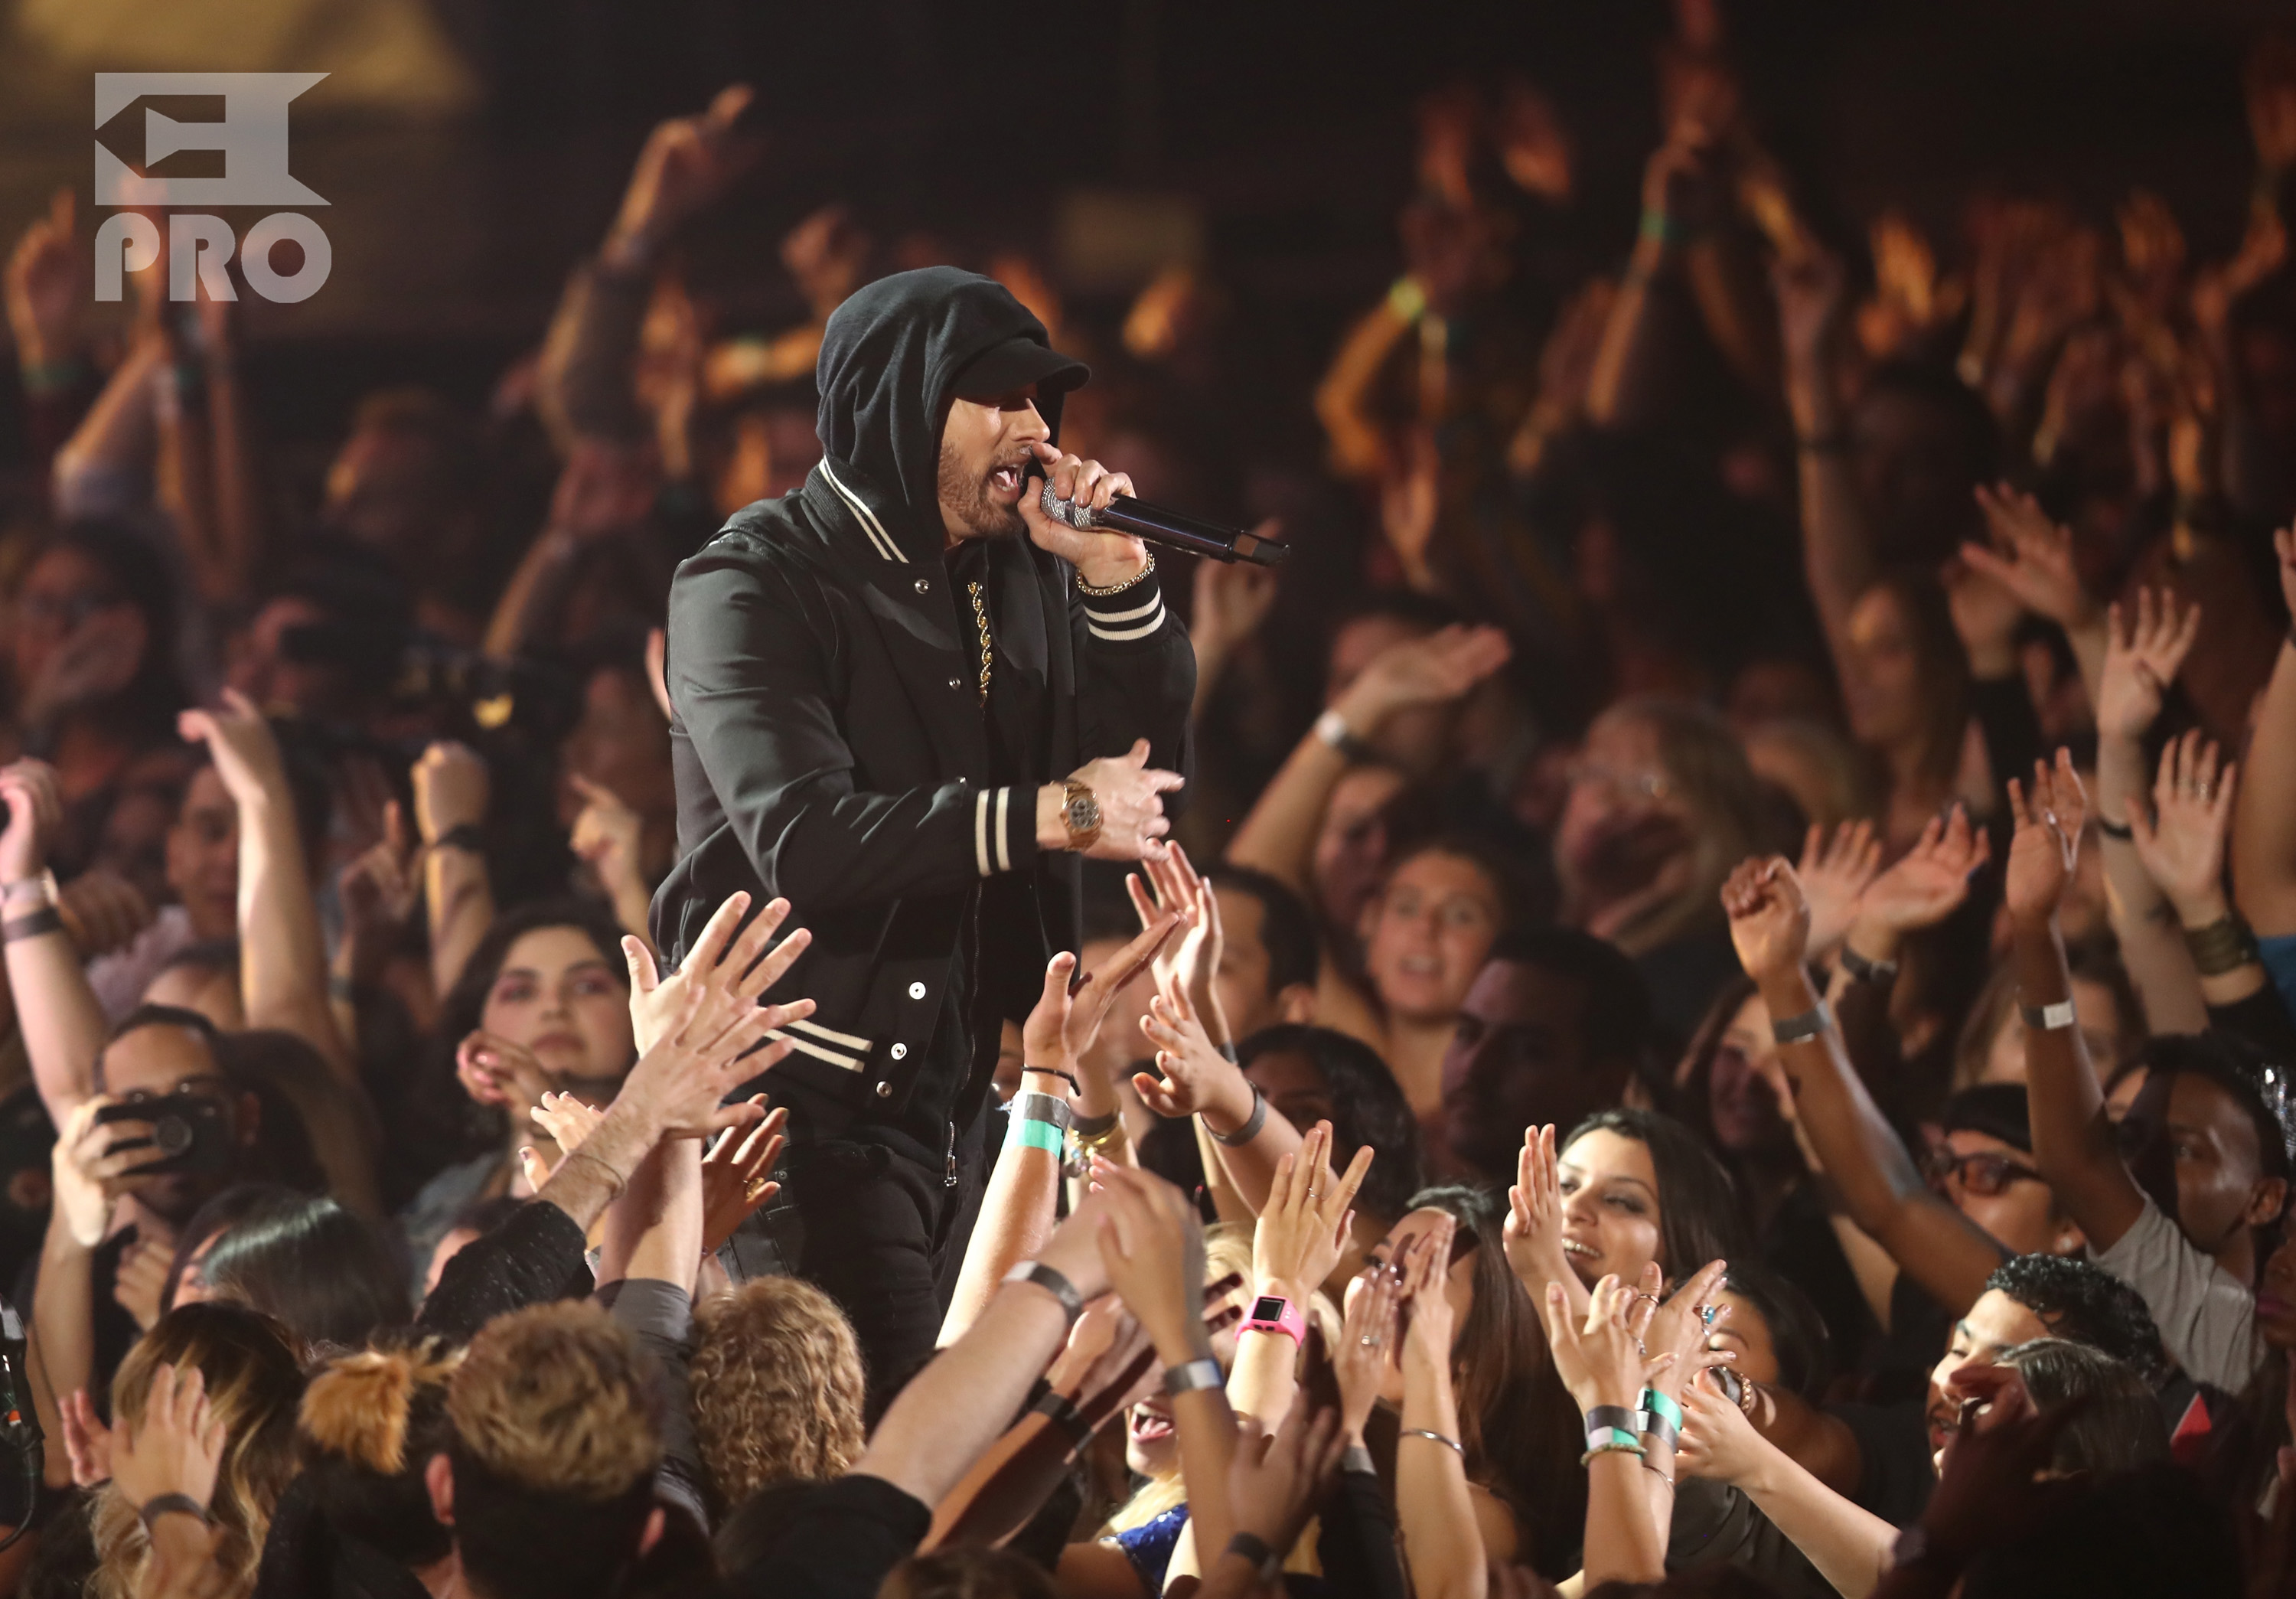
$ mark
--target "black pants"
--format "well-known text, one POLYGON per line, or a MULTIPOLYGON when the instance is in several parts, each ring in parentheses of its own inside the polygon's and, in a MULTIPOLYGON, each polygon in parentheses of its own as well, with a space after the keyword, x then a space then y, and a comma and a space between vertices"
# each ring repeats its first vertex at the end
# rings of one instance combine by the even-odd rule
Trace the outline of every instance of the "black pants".
POLYGON ((837 1300, 854 1326, 867 1374, 866 1421, 872 1428, 900 1389, 931 1359, 980 1208, 986 1178, 986 1136, 993 1118, 983 1111, 955 1138, 955 1182, 950 1183, 946 1160, 925 1164, 882 1144, 843 1141, 791 1147, 775 1169, 781 1193, 736 1234, 735 1253, 745 1275, 802 1275, 837 1300))

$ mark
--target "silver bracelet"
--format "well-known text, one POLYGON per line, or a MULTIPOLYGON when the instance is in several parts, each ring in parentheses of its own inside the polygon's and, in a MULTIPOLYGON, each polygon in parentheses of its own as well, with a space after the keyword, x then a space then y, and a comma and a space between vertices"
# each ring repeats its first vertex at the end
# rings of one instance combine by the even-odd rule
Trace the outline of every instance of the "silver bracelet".
POLYGON ((1224 1388, 1226 1379, 1218 1360, 1210 1357, 1202 1357, 1168 1369, 1162 1381, 1163 1390, 1168 1397, 1176 1397, 1187 1392, 1224 1388))
POLYGON ((1233 1132, 1222 1133, 1205 1124, 1206 1132, 1218 1143, 1227 1147, 1239 1147, 1248 1144, 1257 1137, 1266 1123, 1268 1113, 1268 1105, 1265 1095, 1255 1084, 1253 1087, 1254 1103, 1252 1111, 1244 1123, 1233 1132))
POLYGON ((1435 1431, 1422 1429, 1405 1429, 1398 1435, 1402 1438, 1423 1438, 1440 1444, 1453 1450, 1464 1462, 1464 1453, 1463 1446, 1458 1440, 1435 1431))

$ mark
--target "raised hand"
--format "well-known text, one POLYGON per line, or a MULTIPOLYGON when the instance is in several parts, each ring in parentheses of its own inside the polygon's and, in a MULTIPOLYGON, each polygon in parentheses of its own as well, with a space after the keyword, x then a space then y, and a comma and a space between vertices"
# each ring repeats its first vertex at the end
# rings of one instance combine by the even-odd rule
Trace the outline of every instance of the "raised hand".
MULTIPOLYGON (((1141 738, 1125 756, 1096 758, 1078 768, 1069 779, 1090 789, 1100 809, 1101 830, 1083 852, 1090 858, 1160 862, 1165 857, 1169 824, 1163 813, 1161 795, 1185 785, 1181 774, 1149 767, 1150 742, 1141 738)), ((1060 784, 1048 784, 1038 791, 1037 837, 1040 848, 1057 851, 1070 849, 1070 836, 1061 815, 1064 791, 1060 784)))
POLYGON ((444 742, 430 743, 411 768, 410 775, 417 829, 425 846, 433 846, 447 833, 462 825, 478 826, 485 822, 489 802, 489 776, 484 759, 464 744, 444 742))
POLYGON ((734 1088, 778 1065, 794 1046, 789 1038, 767 1041, 766 1033, 780 1025, 776 1015, 785 1008, 730 999, 724 992, 699 988, 685 993, 680 1011, 660 1037, 640 1054, 615 1102, 632 1101, 665 1137, 703 1137, 725 1129, 747 1126, 760 1119, 755 1103, 723 1103, 734 1088))
POLYGON ((1353 1220, 1352 1203, 1374 1157, 1369 1144, 1359 1148, 1346 1170, 1335 1176, 1331 1164, 1332 1133, 1329 1122, 1318 1122, 1307 1135, 1299 1152, 1285 1154, 1279 1162, 1267 1202, 1260 1212, 1252 1242, 1255 1285, 1261 1293, 1278 1293, 1300 1303, 1322 1285, 1335 1267, 1348 1242, 1353 1220))
POLYGON ((591 866, 601 885, 618 902, 634 891, 642 898, 646 891, 641 858, 644 820, 637 811, 603 785, 576 773, 569 779, 586 801, 570 832, 570 849, 577 857, 591 866))
MULTIPOLYGON (((747 891, 736 891, 714 912, 677 973, 660 977, 652 953, 638 939, 626 937, 621 942, 629 970, 633 1029, 637 1048, 643 1053, 680 1018, 692 1019, 687 1005, 697 993, 726 1017, 745 1007, 754 1008, 759 997, 789 970, 812 940, 809 930, 797 929, 767 953, 766 946, 790 914, 789 901, 780 898, 767 903, 736 939, 733 933, 751 902, 747 891)), ((779 1029, 814 1013, 810 998, 765 1007, 767 1029, 779 1029)))
POLYGON ((49 848, 63 823, 63 809, 57 774, 46 762, 25 758, 0 767, 0 804, 6 808, 6 824, 0 832, 0 886, 38 876, 46 868, 49 848))
MULTIPOLYGON (((603 1119, 603 1112, 570 1093, 543 1092, 530 1108, 528 1116, 557 1145, 562 1160, 573 1154, 603 1119)), ((552 1170, 530 1146, 520 1149, 521 1160, 530 1186, 538 1192, 552 1170)))
POLYGON ((1821 954, 1830 950, 1848 931, 1855 917, 1861 896, 1880 871, 1883 846, 1870 820, 1840 823, 1829 843, 1821 826, 1813 824, 1808 830, 1799 874, 1810 917, 1808 948, 1821 954))
MULTIPOLYGON (((2202 611, 2197 604, 2181 607, 2172 591, 2139 588, 2132 618, 2117 603, 2108 610, 2107 645, 2095 711, 2100 737, 2138 740, 2160 713, 2166 686, 2174 680, 2198 636, 2202 611)), ((2292 557, 2284 554, 2284 574, 2292 557)))
POLYGON ((1548 1283, 1562 1283, 1568 1288, 1577 1281, 1563 1246, 1564 1210, 1559 1185, 1555 1128, 1551 1124, 1525 1129, 1515 1184, 1508 1190, 1509 1212, 1503 1226, 1504 1250, 1511 1270, 1537 1303, 1548 1283))
POLYGON ((1822 371, 1829 344, 1841 324, 1847 299, 1847 277, 1841 260, 1830 251, 1812 247, 1792 261, 1782 256, 1772 266, 1772 285, 1778 304, 1780 332, 1789 371, 1807 375, 1822 371))
POLYGON ((1271 1437, 1259 1421, 1247 1415, 1237 1418, 1238 1434, 1229 1467, 1227 1485, 1229 1508, 1236 1530, 1258 1535, 1269 1549, 1287 1550, 1297 1538, 1313 1508, 1335 1479, 1348 1441, 1338 1411, 1314 1408, 1304 1397, 1291 1406, 1283 1420, 1271 1437))
POLYGON ((182 1494, 205 1507, 211 1502, 226 1437, 225 1417, 211 1410, 201 1371, 195 1365, 162 1363, 153 1367, 140 1420, 132 1429, 123 1426, 112 1434, 111 1454, 113 1488, 128 1504, 139 1507, 163 1494, 182 1494))
POLYGON ((75 1486, 91 1490, 111 1479, 113 1431, 96 1412, 86 1390, 81 1387, 62 1397, 59 1402, 63 1442, 75 1486))
POLYGON ((1399 1314, 1405 1330, 1398 1365, 1449 1383, 1456 1316, 1447 1287, 1457 1220, 1446 1212, 1438 1222, 1390 1260, 1390 1270, 1400 1270, 1399 1314))
POLYGON ((1740 1405, 1719 1393, 1708 1380, 1685 1382, 1677 1395, 1685 1415, 1676 1455, 1678 1473, 1726 1484, 1741 1484, 1760 1468, 1767 1452, 1771 1448, 1740 1405))
POLYGON ((1507 662, 1513 649, 1505 632, 1497 627, 1451 625, 1428 636, 1391 645, 1372 660, 1332 707, 1358 737, 1373 735, 1390 714, 1414 706, 1450 702, 1460 699, 1507 662))
POLYGON ((1203 1243, 1201 1220, 1193 1203, 1176 1186, 1138 1168, 1102 1165, 1095 1168, 1105 1209, 1097 1246, 1106 1281, 1150 1334, 1160 1357, 1174 1365, 1173 1355, 1190 1359, 1208 1341, 1203 1324, 1203 1243))
POLYGON ((209 750, 217 773, 233 799, 243 807, 284 792, 285 778, 278 744, 266 719, 249 698, 228 686, 222 691, 222 709, 185 710, 178 715, 178 733, 187 742, 204 742, 209 750))
POLYGON ((387 939, 408 922, 419 904, 421 885, 417 848, 400 803, 393 799, 381 807, 382 836, 345 866, 339 880, 339 892, 345 912, 348 935, 365 948, 387 939))
POLYGON ((1398 1363, 1398 1283, 1390 1272, 1375 1265, 1365 1268, 1347 1297, 1344 1326, 1340 1346, 1333 1353, 1335 1374, 1341 1398, 1341 1426, 1349 1442, 1361 1442, 1366 1420, 1379 1400, 1387 1372, 1398 1363))
POLYGON ((1162 862, 1148 864, 1146 884, 1139 873, 1127 874, 1127 888, 1144 931, 1157 924, 1160 916, 1177 917, 1177 936, 1161 944, 1151 967, 1159 993, 1179 990, 1220 1042, 1229 1037, 1215 983, 1224 943, 1214 891, 1196 873, 1182 848, 1175 844, 1162 862))
POLYGON ((1727 1317, 1731 1307, 1712 1302, 1724 1284, 1727 1263, 1718 1259, 1691 1275, 1673 1294, 1660 1301, 1662 1277, 1655 1262, 1646 1265, 1628 1312, 1628 1324, 1652 1361, 1668 1357, 1672 1364, 1651 1371, 1647 1385, 1677 1398, 1699 1371, 1735 1358, 1732 1352, 1708 1349, 1710 1330, 1727 1317))
POLYGON ((458 1044, 455 1059, 457 1081, 476 1103, 516 1109, 536 1105, 559 1081, 526 1047, 483 1029, 474 1029, 458 1044))
POLYGON ((1868 886, 1860 899, 1849 941, 1861 954, 1874 959, 1888 959, 1904 934, 1941 923, 1965 902, 1973 873, 1990 858, 1989 837, 1983 829, 1972 827, 1965 807, 1956 802, 1949 817, 1932 816, 1911 849, 1868 886), (1869 942, 1887 948, 1868 947, 1867 933, 1878 935, 1869 942))
POLYGON ((1750 858, 1734 870, 1720 890, 1733 942, 1745 972, 1759 982, 1784 977, 1797 972, 1807 959, 1810 935, 1810 912, 1796 873, 1782 856, 1767 859, 1750 858))
POLYGON ((154 912, 134 884, 106 867, 95 867, 61 887, 56 906, 68 933, 84 958, 89 959, 126 947, 152 922, 154 912))
POLYGON ((1095 1042, 1117 995, 1147 971, 1180 926, 1178 916, 1153 912, 1140 934, 1091 972, 1085 973, 1071 985, 1069 974, 1075 970, 1077 956, 1062 951, 1048 964, 1043 993, 1022 1026, 1024 1063, 1030 1068, 1056 1069, 1075 1074, 1095 1042))
POLYGON ((2054 521, 2031 496, 2003 484, 1991 487, 1980 484, 1973 492, 1994 539, 1991 545, 1972 542, 1961 545, 1961 557, 1971 568, 1999 583, 2025 608, 2072 632, 2098 620, 2098 603, 2082 586, 2075 563, 2071 530, 2054 521))
POLYGON ((33 221, 8 256, 4 282, 7 316, 21 365, 49 367, 63 362, 78 349, 91 273, 87 248, 76 233, 74 189, 69 185, 55 191, 48 214, 33 221))
POLYGON ((2224 871, 2236 776, 2236 763, 2226 761, 2219 771, 2218 746, 2195 729, 2163 748, 2153 793, 2154 815, 2148 818, 2141 806, 2131 807, 2128 818, 2133 845, 2145 870, 2177 913, 2184 926, 2194 929, 2208 926, 2227 913, 2224 871))
MULTIPOLYGON (((787 1109, 775 1107, 750 1129, 727 1128, 709 1146, 701 1163, 703 1198, 702 1253, 713 1256, 751 1214, 773 1200, 781 1185, 768 1177, 786 1145, 787 1109)), ((748 1103, 763 1110, 767 1103, 765 1095, 754 1095, 748 1103)))
POLYGON ((1557 1374, 1583 1412, 1604 1405, 1636 1409, 1651 1368, 1672 1366, 1672 1356, 1662 1356, 1647 1362, 1627 1323, 1628 1310, 1635 1303, 1635 1291, 1614 1275, 1605 1275, 1595 1286, 1583 1326, 1575 1322, 1561 1283, 1549 1283, 1542 1302, 1550 1346, 1557 1374))
POLYGON ((1154 1062, 1159 1076, 1143 1071, 1133 1076, 1133 1086, 1145 1104, 1162 1117, 1177 1118, 1202 1113, 1221 1131, 1232 1131, 1248 1120, 1253 1110, 1253 1088, 1240 1069, 1219 1052, 1185 995, 1177 993, 1152 998, 1148 1014, 1141 1019, 1142 1032, 1155 1052, 1154 1062))
POLYGON ((739 120, 755 94, 747 85, 734 84, 720 91, 702 115, 668 120, 656 126, 642 150, 607 242, 609 254, 642 260, 680 224, 721 196, 762 154, 764 140, 737 132, 739 120))
POLYGON ((2069 751, 2060 748, 2054 770, 2046 762, 2036 761, 2030 796, 2014 777, 2007 784, 2008 801, 2015 824, 2005 871, 2005 901, 2014 922, 2035 928, 2052 921, 2074 872, 2087 803, 2085 791, 2072 767, 2069 751))
MULTIPOLYGON (((1277 592, 1276 578, 1272 570, 1249 562, 1199 562, 1193 581, 1193 603, 1189 628, 1200 657, 1210 656, 1223 658, 1257 633, 1273 608, 1277 592)), ((1256 537, 1272 539, 1281 537, 1281 522, 1270 518, 1251 529, 1256 537)))

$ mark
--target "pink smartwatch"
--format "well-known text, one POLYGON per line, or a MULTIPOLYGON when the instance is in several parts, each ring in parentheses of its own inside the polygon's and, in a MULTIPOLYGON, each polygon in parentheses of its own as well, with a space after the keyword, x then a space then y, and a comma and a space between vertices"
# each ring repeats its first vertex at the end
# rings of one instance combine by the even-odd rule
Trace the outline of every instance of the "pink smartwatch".
POLYGON ((1282 1296, 1262 1295, 1254 1301, 1250 1313, 1242 1324, 1242 1332, 1258 1331, 1288 1335, 1298 1344, 1304 1344, 1306 1327, 1303 1313, 1296 1303, 1282 1296))

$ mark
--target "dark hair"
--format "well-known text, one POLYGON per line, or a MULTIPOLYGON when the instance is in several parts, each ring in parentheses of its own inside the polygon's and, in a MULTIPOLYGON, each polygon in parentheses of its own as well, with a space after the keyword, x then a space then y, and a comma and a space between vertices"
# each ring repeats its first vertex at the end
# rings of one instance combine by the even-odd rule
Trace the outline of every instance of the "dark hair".
POLYGON ((1730 1175, 1689 1127, 1662 1113, 1635 1108, 1620 1108, 1601 1111, 1580 1123, 1558 1145, 1558 1154, 1588 1133, 1603 1129, 1642 1143, 1649 1149, 1657 1186, 1660 1266, 1669 1282, 1677 1281, 1716 1259, 1734 1259, 1751 1255, 1751 1245, 1730 1175))
POLYGON ((2285 1181, 2292 1177, 2291 1133, 2274 1101, 2267 1096, 2265 1083, 2284 1083, 2286 1068, 2270 1063, 2259 1051, 2233 1037, 2213 1030, 2199 1035, 2161 1035, 2145 1041, 2138 1058, 2150 1072, 2146 1092, 2150 1094, 2154 1084, 2181 1074, 2203 1078, 2224 1090, 2252 1123, 2259 1146, 2260 1176, 2285 1181))
POLYGON ((1270 996, 1294 984, 1315 985, 1318 979, 1320 960, 1313 916, 1304 900, 1283 882, 1262 871, 1223 862, 1210 868, 1203 875, 1219 890, 1235 890, 1258 900, 1263 910, 1260 940, 1268 960, 1267 987, 1270 996))
POLYGON ((1387 1064, 1368 1045, 1349 1035, 1323 1027, 1286 1023, 1263 1029, 1237 1046, 1238 1065, 1248 1070, 1259 1058, 1270 1054, 1294 1054, 1306 1060, 1321 1078, 1332 1103, 1335 1164, 1353 1160, 1356 1150, 1369 1146, 1375 1156, 1357 1199, 1363 1214, 1392 1222, 1408 1211, 1411 1195, 1420 1187, 1422 1161, 1418 1123, 1387 1064))
POLYGON ((1964 1089, 1948 1098, 1940 1112, 1941 1128, 1946 1133, 1965 1130, 1992 1137, 2030 1155, 2032 1150, 2029 1095, 2023 1084, 1989 1082, 1964 1089))
POLYGON ((1414 1195, 1409 1208, 1443 1210, 1457 1220, 1451 1259, 1472 1253, 1473 1304, 1455 1334, 1453 1359, 1460 1431, 1469 1476, 1507 1502, 1523 1529, 1530 1563, 1543 1573, 1562 1565, 1581 1542, 1587 1496, 1582 1416, 1553 1366, 1539 1312, 1505 1260, 1503 1231, 1508 1203, 1496 1190, 1442 1185, 1414 1195))
POLYGON ((2165 1463, 2074 1486, 1971 1562, 1961 1590, 1964 1599, 2151 1599, 2173 1593, 2180 1599, 2240 1599, 2244 1591, 2237 1538, 2227 1505, 2186 1471, 2165 1463))
POLYGON ((1962 758, 1970 710, 1971 675, 1965 651, 1953 621, 1949 600, 1937 575, 1925 569, 1900 569, 1883 572, 1865 592, 1883 591, 1890 596, 1903 614, 1922 691, 1923 721, 1920 762, 1920 775, 1932 782, 1950 781, 1962 758))
POLYGON ((1997 1364, 2018 1368, 2039 1413, 2046 1415, 2070 1403, 2080 1409, 2056 1439, 2049 1466, 2062 1475, 2083 1471, 2101 1474, 2122 1472, 2169 1458, 2169 1427, 2145 1374, 2090 1346, 2062 1338, 2043 1338, 2015 1346, 1997 1356, 1997 1364))
POLYGON ((271 1198, 223 1233, 201 1266, 201 1275, 216 1296, 250 1305, 279 1319, 308 1344, 357 1348, 378 1330, 406 1323, 412 1308, 404 1273, 395 1252, 373 1226, 332 1199, 296 1196, 271 1198))
POLYGON ((595 1499, 566 1490, 532 1487, 490 1469, 456 1435, 447 1448, 453 1468, 456 1546, 464 1570, 494 1599, 601 1599, 618 1591, 636 1570, 642 1531, 654 1503, 652 1473, 644 1473, 619 1493, 595 1499))
POLYGON ((1583 1013, 1589 1058, 1594 1061, 1630 1062, 1637 1078, 1656 1078, 1652 1013, 1648 988, 1636 963, 1614 944, 1578 929, 1549 924, 1518 927, 1503 934, 1493 945, 1486 960, 1533 965, 1570 979, 1581 986, 1587 1000, 1583 1013))
POLYGON ((465 962, 458 979, 439 1003, 438 1031, 451 1049, 480 1022, 487 999, 513 945, 526 934, 546 927, 572 926, 588 936, 620 981, 627 983, 627 967, 620 952, 621 931, 603 906, 570 897, 529 902, 499 914, 465 962))
POLYGON ((2158 1381, 2168 1367, 2161 1335, 2145 1302, 2136 1290, 2092 1261, 2038 1253, 2012 1257, 1987 1278, 1986 1290, 2000 1292, 2039 1317, 2052 1338, 2082 1343, 2128 1365, 2150 1381, 2158 1381))
POLYGON ((105 1091, 104 1060, 111 1046, 133 1032, 158 1027, 176 1028, 197 1035, 219 1075, 232 1076, 221 1033, 205 1014, 185 1007, 146 1003, 138 1004, 113 1028, 103 1047, 98 1051, 92 1063, 92 1084, 99 1093, 105 1091))
POLYGON ((1829 1334, 1823 1319, 1804 1292, 1788 1279, 1752 1259, 1731 1260, 1723 1281, 1726 1290, 1748 1302, 1765 1322, 1778 1365, 1780 1384, 1814 1404, 1818 1402, 1832 1374, 1832 1355, 1829 1334))
POLYGON ((1498 936, 1503 937, 1529 921, 1538 908, 1539 896, 1530 870, 1501 847, 1475 834, 1447 830, 1422 836, 1391 849, 1380 874, 1380 893, 1383 895, 1396 875, 1414 860, 1431 855, 1447 856, 1472 864, 1489 881, 1499 899, 1498 936))
POLYGON ((181 1279, 203 1244, 258 1210, 274 1204, 291 1202, 304 1196, 292 1188, 268 1181, 243 1181, 227 1186, 203 1202, 179 1231, 160 1302, 163 1311, 173 1307, 181 1279))
POLYGON ((1010 1550, 982 1546, 943 1547, 928 1554, 912 1555, 888 1573, 878 1591, 878 1599, 1054 1599, 1058 1593, 1049 1574, 1040 1566, 1010 1550))

